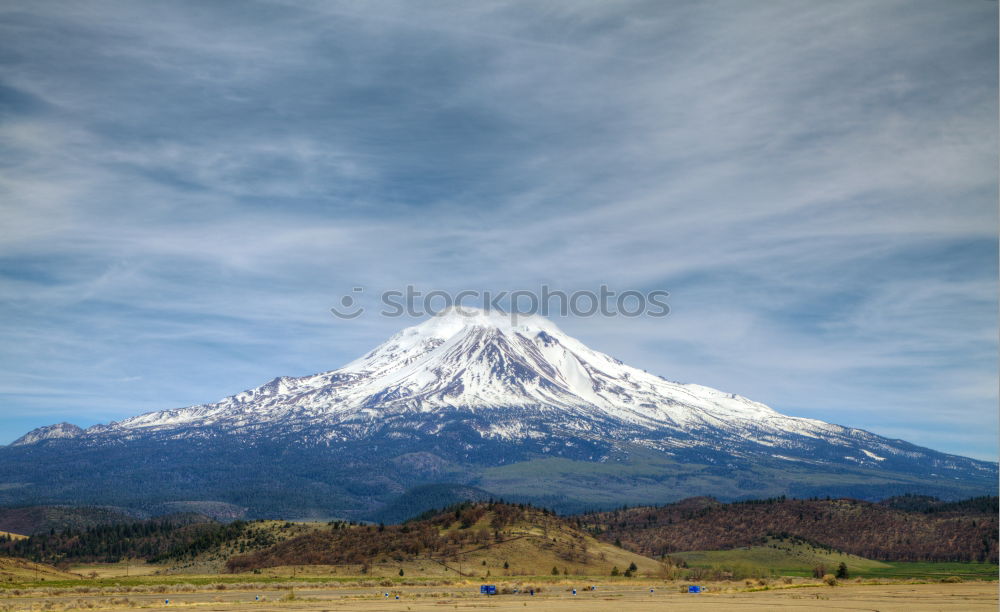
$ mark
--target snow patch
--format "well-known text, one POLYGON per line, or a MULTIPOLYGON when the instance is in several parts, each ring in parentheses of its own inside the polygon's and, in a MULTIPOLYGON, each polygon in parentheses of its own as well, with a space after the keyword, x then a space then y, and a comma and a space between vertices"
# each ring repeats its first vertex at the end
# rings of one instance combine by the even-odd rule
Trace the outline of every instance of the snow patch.
POLYGON ((887 458, 879 456, 867 450, 863 449, 861 449, 864 454, 870 458, 875 460, 878 461, 883 461, 887 458))

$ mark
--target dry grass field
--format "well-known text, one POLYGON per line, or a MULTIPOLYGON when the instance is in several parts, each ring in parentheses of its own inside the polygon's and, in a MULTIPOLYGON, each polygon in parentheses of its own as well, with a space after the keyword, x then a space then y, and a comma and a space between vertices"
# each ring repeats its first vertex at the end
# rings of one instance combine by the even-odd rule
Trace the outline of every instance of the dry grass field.
POLYGON ((709 585, 709 591, 698 595, 683 593, 680 585, 660 584, 601 585, 596 591, 583 590, 583 585, 576 585, 577 595, 572 594, 573 584, 546 585, 537 595, 512 594, 486 598, 478 594, 476 585, 377 587, 305 587, 292 590, 239 590, 119 594, 100 596, 82 593, 44 595, 39 593, 27 593, 12 598, 9 593, 0 600, 0 610, 118 610, 122 609, 232 611, 238 610, 275 611, 371 611, 413 612, 439 610, 513 612, 523 610, 538 610, 558 612, 603 612, 609 610, 647 611, 774 610, 876 610, 883 612, 955 611, 968 612, 996 610, 998 603, 997 582, 983 582, 948 584, 893 584, 873 585, 851 584, 835 587, 786 588, 761 591, 741 591, 737 588, 709 585))
POLYGON ((164 571, 162 566, 149 564, 141 560, 133 560, 128 562, 112 563, 79 564, 70 566, 69 571, 84 577, 100 579, 109 578, 153 575, 164 571))

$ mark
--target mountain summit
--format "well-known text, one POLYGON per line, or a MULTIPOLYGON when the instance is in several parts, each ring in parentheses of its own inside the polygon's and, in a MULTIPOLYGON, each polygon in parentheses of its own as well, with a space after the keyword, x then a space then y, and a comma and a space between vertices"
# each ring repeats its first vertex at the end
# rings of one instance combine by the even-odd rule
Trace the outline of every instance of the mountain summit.
MULTIPOLYGON (((852 428, 781 414, 758 402, 703 386, 670 382, 589 348, 544 318, 462 308, 452 308, 398 333, 367 354, 337 370, 298 378, 281 377, 213 404, 156 412, 84 430, 63 424, 33 431, 0 452, 0 501, 32 490, 46 497, 45 478, 20 483, 11 470, 20 457, 137 453, 155 448, 165 470, 193 461, 187 482, 202 482, 215 500, 242 504, 259 514, 279 493, 270 477, 287 472, 308 489, 297 491, 315 512, 368 516, 409 487, 444 482, 476 486, 502 495, 569 506, 668 501, 695 493, 731 498, 778 494, 850 494, 864 498, 915 490, 947 496, 996 491, 997 465, 938 452, 852 428), (257 478, 241 472, 238 490, 223 493, 235 483, 209 483, 199 469, 245 470, 265 457, 274 458, 257 478), (304 476, 296 460, 318 468, 304 476), (323 492, 330 496, 324 503, 314 499, 323 492)), ((196 488, 168 486, 163 503, 190 499, 196 488)), ((68 501, 56 486, 51 501, 68 501)), ((118 478, 129 480, 132 475, 118 467, 118 478)), ((140 505, 151 501, 138 494, 140 505)))
MULTIPOLYGON (((673 383, 588 348, 542 316, 517 316, 464 308, 447 310, 416 326, 405 328, 369 353, 337 370, 299 378, 282 377, 214 404, 151 413, 83 431, 79 435, 148 435, 185 430, 191 435, 222 431, 248 434, 275 425, 323 428, 314 432, 323 441, 352 438, 357 427, 368 429, 390 419, 426 414, 469 413, 490 421, 479 433, 488 438, 516 439, 544 435, 525 426, 536 417, 549 417, 540 426, 576 424, 581 436, 601 423, 613 424, 623 432, 647 432, 660 439, 664 430, 680 433, 707 427, 762 428, 776 432, 839 431, 819 421, 784 417, 762 404, 702 386, 673 383)), ((25 443, 37 441, 26 435, 25 443)), ((614 431, 594 432, 615 435, 614 431)))

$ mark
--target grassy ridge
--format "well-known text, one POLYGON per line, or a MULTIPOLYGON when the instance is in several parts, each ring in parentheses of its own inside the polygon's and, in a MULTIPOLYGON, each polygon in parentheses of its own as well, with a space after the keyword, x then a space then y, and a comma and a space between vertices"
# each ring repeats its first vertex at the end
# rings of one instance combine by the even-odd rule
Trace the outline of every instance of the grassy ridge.
POLYGON ((679 553, 673 557, 683 559, 689 567, 749 567, 765 569, 783 575, 811 575, 812 570, 818 566, 824 566, 832 571, 844 562, 853 573, 879 569, 887 569, 892 567, 886 563, 816 546, 801 540, 780 540, 776 538, 771 538, 761 545, 728 550, 679 553))

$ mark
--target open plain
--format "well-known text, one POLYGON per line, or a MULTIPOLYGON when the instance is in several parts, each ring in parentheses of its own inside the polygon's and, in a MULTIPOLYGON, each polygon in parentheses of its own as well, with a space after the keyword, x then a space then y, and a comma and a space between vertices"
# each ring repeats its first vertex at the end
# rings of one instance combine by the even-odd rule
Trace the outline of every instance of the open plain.
POLYGON ((573 595, 571 584, 545 585, 537 595, 518 593, 488 597, 479 595, 477 585, 461 584, 438 586, 362 587, 347 585, 340 587, 302 585, 294 588, 231 589, 178 592, 103 594, 26 592, 18 596, 7 592, 0 601, 0 610, 115 610, 128 609, 167 610, 184 609, 214 611, 250 610, 365 611, 494 610, 498 612, 529 610, 595 612, 609 610, 649 611, 658 610, 696 611, 723 610, 845 610, 893 612, 997 610, 998 586, 996 582, 940 583, 847 584, 835 587, 797 585, 793 588, 774 588, 766 590, 742 590, 738 585, 709 585, 701 595, 682 592, 683 585, 658 583, 598 586, 593 592, 583 585, 576 585, 577 593, 573 595))

